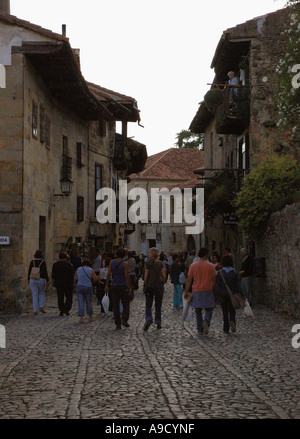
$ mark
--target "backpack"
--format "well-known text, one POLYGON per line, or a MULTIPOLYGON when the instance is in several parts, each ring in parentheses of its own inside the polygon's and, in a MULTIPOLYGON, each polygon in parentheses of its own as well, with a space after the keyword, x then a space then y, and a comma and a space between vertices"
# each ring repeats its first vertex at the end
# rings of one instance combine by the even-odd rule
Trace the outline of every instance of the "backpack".
POLYGON ((34 260, 33 262, 33 266, 31 270, 30 279, 39 280, 40 278, 40 267, 44 260, 42 260, 37 268, 36 266, 35 268, 34 264, 34 260))

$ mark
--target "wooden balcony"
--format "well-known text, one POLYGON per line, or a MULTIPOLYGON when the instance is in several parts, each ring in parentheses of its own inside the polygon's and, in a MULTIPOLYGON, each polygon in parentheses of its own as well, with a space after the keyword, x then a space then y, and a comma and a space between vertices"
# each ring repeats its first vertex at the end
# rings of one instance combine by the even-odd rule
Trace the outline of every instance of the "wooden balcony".
POLYGON ((216 119, 216 130, 218 134, 224 134, 241 135, 249 125, 250 109, 250 91, 249 87, 240 86, 238 87, 225 87, 223 93, 223 103, 218 108, 215 115, 216 119))

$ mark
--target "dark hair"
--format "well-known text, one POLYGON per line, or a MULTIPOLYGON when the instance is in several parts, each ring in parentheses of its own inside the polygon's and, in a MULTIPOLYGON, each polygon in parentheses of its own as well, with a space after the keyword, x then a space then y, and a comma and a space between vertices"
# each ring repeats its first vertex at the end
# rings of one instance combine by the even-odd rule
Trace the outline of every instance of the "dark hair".
POLYGON ((92 267, 93 264, 92 263, 89 259, 85 259, 82 264, 82 266, 85 266, 92 267))
POLYGON ((175 260, 179 258, 179 257, 177 253, 173 254, 172 257, 173 261, 177 261, 175 260))
POLYGON ((230 253, 231 251, 232 250, 228 247, 224 247, 226 248, 224 249, 230 253))
POLYGON ((116 253, 116 257, 119 258, 124 258, 125 254, 126 253, 124 248, 120 248, 118 249, 117 249, 116 253))
POLYGON ((61 252, 59 253, 59 257, 60 261, 62 259, 67 259, 68 255, 67 257, 67 253, 63 252, 61 252))
POLYGON ((218 261, 218 263, 221 259, 219 254, 216 250, 212 252, 212 255, 216 257, 218 261))
POLYGON ((232 257, 228 255, 225 255, 224 257, 223 255, 222 262, 225 267, 232 266, 232 257))
POLYGON ((206 248, 200 248, 198 256, 201 258, 202 258, 207 255, 209 254, 209 250, 206 248))
POLYGON ((43 259, 43 254, 41 250, 37 250, 34 255, 34 258, 41 259, 43 259))

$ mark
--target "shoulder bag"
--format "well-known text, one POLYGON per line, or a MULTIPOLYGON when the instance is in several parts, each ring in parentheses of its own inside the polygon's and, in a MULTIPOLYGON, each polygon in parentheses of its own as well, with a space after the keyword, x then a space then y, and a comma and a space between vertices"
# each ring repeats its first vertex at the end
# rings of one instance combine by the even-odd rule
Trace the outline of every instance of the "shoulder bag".
POLYGON ((246 298, 239 293, 240 292, 234 293, 232 292, 228 285, 226 281, 223 273, 222 270, 219 273, 224 283, 230 297, 233 308, 236 309, 244 308, 245 306, 246 298))
POLYGON ((83 267, 81 267, 83 270, 85 274, 91 282, 92 286, 96 286, 98 282, 98 280, 96 281, 94 281, 92 277, 90 278, 86 272, 83 267))

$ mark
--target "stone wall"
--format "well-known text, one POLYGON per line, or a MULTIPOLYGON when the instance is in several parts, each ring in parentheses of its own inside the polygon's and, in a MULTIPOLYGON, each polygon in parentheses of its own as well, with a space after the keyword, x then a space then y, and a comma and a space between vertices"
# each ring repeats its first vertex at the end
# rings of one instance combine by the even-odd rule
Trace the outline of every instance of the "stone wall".
POLYGON ((282 211, 272 214, 267 226, 264 238, 258 243, 256 256, 261 256, 265 257, 266 265, 266 278, 255 278, 254 282, 255 294, 258 300, 277 311, 286 313, 297 318, 300 318, 300 272, 299 268, 300 258, 300 203, 296 203, 285 207, 282 211))

